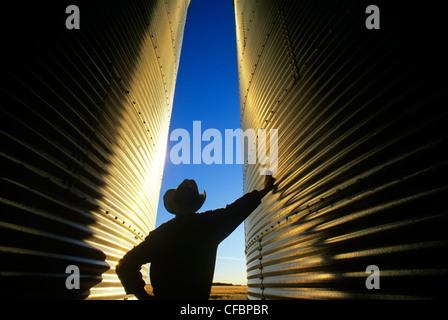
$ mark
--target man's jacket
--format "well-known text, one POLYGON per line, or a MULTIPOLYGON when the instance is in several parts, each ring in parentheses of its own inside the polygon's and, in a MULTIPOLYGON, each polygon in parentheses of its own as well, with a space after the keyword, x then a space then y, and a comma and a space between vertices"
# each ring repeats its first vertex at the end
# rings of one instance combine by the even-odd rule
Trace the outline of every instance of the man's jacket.
POLYGON ((231 204, 222 209, 213 210, 200 213, 178 216, 161 225, 147 236, 143 242, 128 252, 119 262, 116 268, 116 272, 128 294, 139 292, 145 285, 140 272, 141 266, 146 263, 150 262, 150 275, 154 296, 159 299, 208 299, 210 294, 214 272, 217 248, 220 242, 233 232, 250 214, 262 202, 257 190, 246 194, 231 204))

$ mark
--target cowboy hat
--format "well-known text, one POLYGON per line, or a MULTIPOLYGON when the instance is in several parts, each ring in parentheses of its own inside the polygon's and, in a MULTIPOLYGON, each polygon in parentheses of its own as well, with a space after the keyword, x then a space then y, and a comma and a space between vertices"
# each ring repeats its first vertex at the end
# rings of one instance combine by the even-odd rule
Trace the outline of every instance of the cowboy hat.
POLYGON ((195 213, 203 204, 206 198, 205 190, 202 194, 199 194, 197 185, 194 180, 185 179, 176 189, 171 189, 167 190, 163 198, 164 205, 168 212, 174 214, 195 213))

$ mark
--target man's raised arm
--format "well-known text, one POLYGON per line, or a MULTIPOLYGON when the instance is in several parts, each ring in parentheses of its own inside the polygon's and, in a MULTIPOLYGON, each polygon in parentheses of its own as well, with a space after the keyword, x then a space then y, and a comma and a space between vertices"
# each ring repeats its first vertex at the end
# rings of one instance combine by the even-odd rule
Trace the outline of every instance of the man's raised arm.
POLYGON ((215 210, 213 214, 215 218, 217 227, 219 231, 219 238, 223 239, 229 235, 235 229, 260 205, 262 198, 274 188, 275 179, 271 176, 265 176, 264 185, 263 189, 259 190, 254 190, 244 195, 231 204, 227 205, 224 209, 215 210))

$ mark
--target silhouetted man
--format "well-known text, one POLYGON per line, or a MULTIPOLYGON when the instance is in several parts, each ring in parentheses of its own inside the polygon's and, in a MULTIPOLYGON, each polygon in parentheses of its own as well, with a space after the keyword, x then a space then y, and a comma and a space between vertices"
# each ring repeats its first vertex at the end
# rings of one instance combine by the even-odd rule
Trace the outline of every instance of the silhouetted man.
POLYGON ((165 208, 176 217, 161 225, 150 233, 143 242, 128 252, 119 262, 116 268, 116 272, 128 294, 133 294, 139 299, 147 299, 151 298, 144 289, 145 283, 141 276, 140 269, 143 264, 150 262, 150 276, 155 298, 162 299, 209 299, 213 278, 217 249, 218 245, 240 225, 261 202, 262 198, 273 188, 275 179, 266 175, 263 189, 259 191, 255 190, 246 194, 225 208, 200 213, 196 213, 205 201, 206 193, 199 194, 197 185, 195 181, 186 179, 175 189, 168 190, 163 197, 165 208))

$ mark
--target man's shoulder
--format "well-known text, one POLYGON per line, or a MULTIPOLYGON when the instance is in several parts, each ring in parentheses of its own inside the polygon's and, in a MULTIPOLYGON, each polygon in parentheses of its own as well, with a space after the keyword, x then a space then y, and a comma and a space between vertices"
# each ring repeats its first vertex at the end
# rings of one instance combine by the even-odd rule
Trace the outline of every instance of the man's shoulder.
POLYGON ((196 213, 195 216, 199 217, 199 218, 211 216, 215 214, 219 213, 226 210, 224 209, 226 208, 219 208, 217 209, 209 210, 201 212, 196 213))
POLYGON ((150 231, 147 237, 153 237, 162 232, 166 229, 167 229, 174 223, 175 219, 176 218, 173 218, 163 223, 156 228, 150 231))

